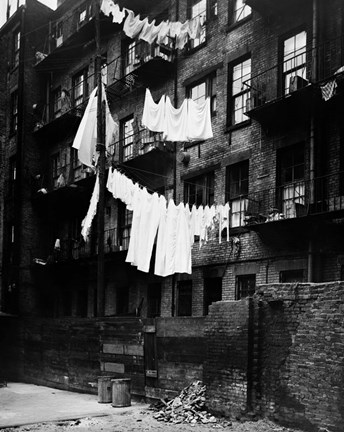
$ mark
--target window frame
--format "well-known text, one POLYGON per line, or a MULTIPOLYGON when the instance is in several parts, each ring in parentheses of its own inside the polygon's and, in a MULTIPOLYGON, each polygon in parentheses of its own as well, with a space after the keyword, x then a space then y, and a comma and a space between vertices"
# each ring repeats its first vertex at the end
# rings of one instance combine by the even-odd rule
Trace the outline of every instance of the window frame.
POLYGON ((209 307, 213 302, 220 301, 222 300, 223 282, 223 278, 219 276, 215 277, 207 278, 204 278, 203 301, 203 315, 205 316, 209 314, 209 307), (220 296, 216 295, 219 294, 219 293, 215 291, 214 286, 214 282, 215 284, 216 289, 220 289, 220 295, 220 296), (217 283, 219 284, 217 287, 217 283))
POLYGON ((61 86, 56 87, 51 93, 51 118, 52 120, 56 119, 62 115, 62 91, 61 86))
POLYGON ((120 159, 124 162, 133 158, 134 154, 134 137, 135 119, 134 114, 132 114, 120 120, 120 155, 121 155, 120 159), (130 121, 131 125, 128 132, 126 132, 126 127, 129 123, 130 121))
POLYGON ((18 126, 19 106, 19 100, 18 90, 16 90, 12 92, 10 96, 11 100, 11 107, 10 128, 10 134, 15 134, 18 130, 18 126))
MULTIPOLYGON (((207 38, 207 20, 211 10, 210 11, 209 5, 211 0, 188 0, 188 19, 191 20, 199 16, 202 18, 203 13, 205 16, 202 26, 202 28, 200 37, 196 39, 189 39, 188 46, 188 51, 192 51, 198 49, 202 47, 206 44, 207 38), (203 11, 197 14, 193 15, 193 8, 196 4, 205 2, 204 13, 203 11)), ((217 12, 217 7, 216 10, 217 12)))
POLYGON ((250 6, 246 5, 244 1, 242 0, 232 0, 230 8, 230 24, 234 25, 243 23, 250 19, 252 14, 252 10, 250 6), (244 16, 241 17, 241 12, 245 11, 245 9, 250 11, 249 12, 248 14, 244 13, 244 16), (238 7, 237 8, 237 3, 240 1, 243 3, 238 7), (239 14, 237 13, 240 9, 241 11, 239 14))
POLYGON ((248 207, 249 181, 250 167, 249 158, 226 167, 226 191, 225 193, 226 197, 225 201, 230 203, 230 228, 245 227, 244 217, 248 207), (238 189, 241 193, 233 193, 233 185, 237 181, 239 182, 238 189), (239 205, 239 211, 234 211, 233 206, 238 203, 239 205), (241 184, 245 182, 247 183, 246 190, 242 191, 243 186, 241 184), (239 215, 239 225, 234 222, 237 218, 237 215, 239 215), (247 178, 242 175, 244 170, 248 171, 247 172, 247 178), (238 170, 238 175, 233 175, 236 174, 236 170, 238 170))
POLYGON ((215 192, 215 171, 213 170, 205 173, 188 178, 184 180, 184 202, 188 203, 191 207, 194 203, 197 207, 201 205, 207 205, 211 206, 214 202, 215 192), (201 203, 198 199, 198 192, 197 187, 200 187, 202 194, 201 203), (206 184, 200 185, 196 182, 201 179, 206 184), (194 193, 191 193, 190 188, 195 187, 194 193), (194 195, 194 199, 190 199, 190 195, 194 195))
POLYGON ((21 32, 18 28, 13 31, 12 38, 13 36, 12 43, 13 50, 12 55, 12 67, 13 69, 18 67, 19 66, 20 58, 21 36, 21 32))
MULTIPOLYGON (((191 98, 192 90, 204 83, 205 85, 205 94, 204 99, 209 97, 210 99, 211 117, 216 116, 217 100, 217 75, 216 71, 211 73, 187 86, 186 89, 186 94, 187 98, 191 98)), ((198 99, 192 99, 197 102, 198 99)))
POLYGON ((177 295, 176 312, 176 316, 183 316, 185 317, 192 316, 193 289, 193 284, 191 279, 186 280, 177 281, 177 295), (185 299, 188 299, 186 304, 185 299), (181 291, 187 291, 182 293, 181 291))
POLYGON ((247 100, 251 97, 251 92, 250 87, 243 83, 250 80, 252 76, 252 59, 250 55, 246 55, 240 58, 233 62, 229 63, 228 70, 228 97, 227 120, 227 125, 231 127, 238 127, 243 126, 250 122, 250 118, 245 115, 247 100), (241 74, 239 78, 234 80, 234 76, 235 68, 242 64, 241 70, 244 70, 244 63, 249 61, 250 71, 248 75, 241 74), (242 98, 243 102, 240 110, 242 110, 242 117, 246 117, 239 121, 235 121, 235 115, 238 110, 235 109, 236 103, 236 99, 242 98), (242 83, 242 88, 240 92, 234 93, 234 83, 240 80, 242 83))
POLYGON ((118 239, 121 250, 128 250, 131 233, 132 222, 133 216, 133 211, 127 209, 123 203, 119 202, 118 207, 118 239))
POLYGON ((85 68, 73 75, 72 80, 72 99, 73 107, 77 107, 80 105, 87 99, 88 95, 88 70, 89 69, 85 68), (82 88, 82 93, 77 98, 76 95, 76 89, 78 88, 82 88), (81 78, 81 81, 78 81, 79 78, 81 78))
POLYGON ((250 297, 254 294, 256 287, 256 275, 257 274, 253 273, 251 274, 247 274, 237 275, 235 279, 235 300, 239 300, 245 298, 250 297), (240 285, 245 282, 249 284, 254 278, 254 287, 253 292, 251 291, 249 286, 247 290, 246 289, 247 295, 243 295, 242 290, 242 286, 240 285))

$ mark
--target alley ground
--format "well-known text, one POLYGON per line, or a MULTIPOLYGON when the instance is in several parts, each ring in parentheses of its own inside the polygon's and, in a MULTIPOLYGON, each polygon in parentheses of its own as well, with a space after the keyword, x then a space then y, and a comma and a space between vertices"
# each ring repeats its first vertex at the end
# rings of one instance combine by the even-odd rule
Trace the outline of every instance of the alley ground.
POLYGON ((154 411, 150 409, 149 404, 133 400, 131 407, 119 408, 114 408, 109 404, 99 404, 95 395, 84 394, 68 392, 55 389, 27 384, 10 383, 5 387, 0 388, 0 431, 13 432, 29 432, 33 431, 48 432, 82 432, 91 431, 98 432, 159 431, 170 432, 205 431, 219 430, 235 432, 297 432, 293 429, 289 429, 269 421, 265 420, 239 422, 218 418, 216 423, 203 425, 199 424, 194 425, 186 424, 170 424, 158 421, 153 418, 154 411))

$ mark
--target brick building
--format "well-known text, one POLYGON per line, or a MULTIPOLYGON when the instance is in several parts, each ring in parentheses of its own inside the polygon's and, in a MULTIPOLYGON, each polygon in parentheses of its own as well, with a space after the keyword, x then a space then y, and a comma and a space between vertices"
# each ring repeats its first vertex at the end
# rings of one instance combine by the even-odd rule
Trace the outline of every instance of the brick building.
MULTIPOLYGON (((212 302, 238 300, 253 294, 257 284, 300 282, 327 282, 343 279, 344 249, 342 244, 344 199, 341 103, 343 95, 343 35, 344 7, 342 2, 263 0, 163 0, 159 1, 125 0, 119 3, 143 17, 182 22, 200 15, 205 18, 200 37, 187 43, 183 50, 175 49, 173 39, 168 45, 154 46, 127 38, 120 24, 112 23, 111 17, 100 16, 102 62, 102 74, 112 115, 119 125, 119 133, 107 156, 107 169, 114 163, 129 177, 175 201, 198 205, 231 203, 229 238, 224 230, 219 243, 218 230, 210 231, 208 242, 200 247, 197 240, 192 249, 192 275, 178 274, 165 278, 140 272, 125 262, 132 215, 121 203, 106 194, 105 217, 105 313, 106 317, 134 315, 138 307, 143 318, 205 317, 212 302), (156 100, 166 93, 177 107, 187 97, 198 99, 211 98, 213 138, 202 142, 165 143, 159 134, 148 133, 141 125, 146 86, 156 100)), ((2 309, 51 318, 96 318, 97 276, 97 231, 94 223, 90 243, 83 243, 80 235, 81 221, 86 214, 95 180, 94 173, 79 162, 72 144, 89 96, 96 84, 95 1, 60 1, 56 11, 49 11, 34 0, 27 1, 0 30, 0 43, 8 47, 8 58, 15 62, 19 51, 19 67, 9 69, 7 59, 1 62, 1 91, 10 102, 0 107, 2 155, 3 212, 2 309), (20 38, 15 32, 24 18, 28 24, 19 31, 33 39, 20 38), (29 15, 36 6, 42 8, 42 13, 29 15), (58 238, 61 247, 54 250, 58 238)))

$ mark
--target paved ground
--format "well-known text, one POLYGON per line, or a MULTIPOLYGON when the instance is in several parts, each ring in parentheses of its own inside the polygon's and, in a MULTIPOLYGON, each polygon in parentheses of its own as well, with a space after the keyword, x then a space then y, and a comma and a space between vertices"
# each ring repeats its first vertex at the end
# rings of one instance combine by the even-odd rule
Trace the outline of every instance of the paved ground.
POLYGON ((9 383, 7 387, 0 388, 0 431, 7 432, 85 432, 89 431, 96 432, 150 432, 154 431, 169 432, 186 432, 195 431, 206 432, 218 429, 228 432, 298 432, 283 427, 266 420, 253 421, 249 422, 228 421, 228 419, 220 419, 214 424, 171 424, 157 421, 153 417, 154 412, 150 410, 148 404, 132 401, 132 406, 124 408, 114 408, 109 404, 98 404, 97 396, 63 391, 45 387, 27 384, 9 383))

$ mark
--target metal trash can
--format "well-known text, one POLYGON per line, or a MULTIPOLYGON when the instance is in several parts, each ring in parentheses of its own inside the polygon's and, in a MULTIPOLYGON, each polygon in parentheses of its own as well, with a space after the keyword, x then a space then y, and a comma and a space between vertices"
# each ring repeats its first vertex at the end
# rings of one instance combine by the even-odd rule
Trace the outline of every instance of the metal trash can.
POLYGON ((108 403, 112 402, 112 385, 111 381, 113 378, 113 376, 100 376, 102 377, 98 377, 98 403, 108 403))
POLYGON ((127 407, 131 405, 131 378, 124 378, 120 379, 111 379, 112 385, 112 407, 127 407))

